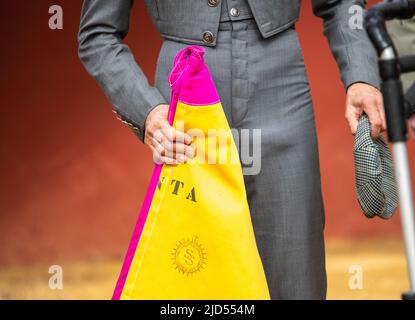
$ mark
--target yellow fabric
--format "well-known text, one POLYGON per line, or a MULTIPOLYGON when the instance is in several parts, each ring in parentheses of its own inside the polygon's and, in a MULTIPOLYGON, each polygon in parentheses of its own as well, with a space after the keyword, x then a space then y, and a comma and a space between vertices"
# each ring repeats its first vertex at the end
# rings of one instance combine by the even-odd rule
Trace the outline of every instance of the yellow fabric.
POLYGON ((172 166, 163 165, 159 186, 156 190, 146 222, 130 268, 122 294, 120 299, 269 299, 269 294, 263 269, 257 249, 252 227, 241 168, 232 135, 220 103, 207 106, 190 106, 178 101, 173 125, 187 132, 195 127, 206 135, 214 128, 218 129, 217 138, 203 138, 200 134, 196 134, 193 141, 196 151, 196 157, 184 165, 172 166), (203 163, 207 155, 217 159, 216 163, 203 163), (226 146, 217 142, 226 140, 226 146))

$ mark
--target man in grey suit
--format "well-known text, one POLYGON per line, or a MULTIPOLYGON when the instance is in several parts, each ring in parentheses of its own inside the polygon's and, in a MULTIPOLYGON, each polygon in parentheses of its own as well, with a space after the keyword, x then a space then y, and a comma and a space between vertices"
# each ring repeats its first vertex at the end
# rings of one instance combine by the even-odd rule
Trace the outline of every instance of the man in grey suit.
MULTIPOLYGON (((166 79, 176 53, 190 43, 205 46, 205 60, 215 82, 230 126, 236 129, 261 129, 261 171, 255 175, 245 175, 245 183, 257 244, 264 267, 272 299, 324 299, 326 295, 326 283, 324 241, 324 211, 321 192, 319 161, 312 102, 301 50, 294 27, 299 15, 301 0, 144 0, 149 13, 164 41, 158 58, 155 86, 150 86, 144 74, 135 61, 129 49, 122 41, 127 34, 133 1, 84 0, 79 37, 79 55, 89 73, 97 80, 112 103, 120 119, 129 125, 140 139, 151 148, 156 158, 166 163, 182 163, 195 152, 190 145, 190 137, 170 127, 166 119, 170 90, 166 79)), ((369 116, 373 137, 385 129, 385 119, 377 68, 377 58, 364 30, 350 26, 351 12, 364 8, 365 0, 313 0, 313 12, 324 20, 324 29, 334 56, 340 69, 342 80, 347 91, 346 117, 354 135, 360 115, 364 112, 369 116)))

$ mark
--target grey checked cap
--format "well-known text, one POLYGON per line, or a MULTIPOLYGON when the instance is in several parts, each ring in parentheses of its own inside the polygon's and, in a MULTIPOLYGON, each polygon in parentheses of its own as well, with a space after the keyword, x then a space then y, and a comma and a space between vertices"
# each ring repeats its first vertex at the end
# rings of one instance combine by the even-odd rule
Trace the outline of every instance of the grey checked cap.
POLYGON ((398 199, 396 183, 393 167, 392 157, 387 144, 381 135, 376 139, 372 141, 370 122, 364 113, 360 119, 355 137, 354 146, 354 159, 357 197, 361 208, 366 217, 372 218, 378 216, 384 219, 388 219, 392 216, 396 209, 398 204, 398 199))

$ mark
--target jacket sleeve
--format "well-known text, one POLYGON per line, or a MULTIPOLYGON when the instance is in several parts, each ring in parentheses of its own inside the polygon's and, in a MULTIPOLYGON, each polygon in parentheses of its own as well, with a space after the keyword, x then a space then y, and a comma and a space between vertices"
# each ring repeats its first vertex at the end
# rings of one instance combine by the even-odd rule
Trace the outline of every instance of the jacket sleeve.
POLYGON ((111 1, 107 0, 85 0, 82 9, 80 27, 78 38, 79 45, 78 52, 80 59, 89 73, 96 79, 111 102, 114 110, 120 119, 131 127, 136 135, 142 140, 144 135, 144 126, 147 115, 151 109, 158 105, 167 102, 156 87, 150 86, 145 75, 135 61, 130 49, 122 41, 128 33, 130 13, 134 0, 111 1))
POLYGON ((357 13, 354 6, 359 6, 364 10, 367 0, 313 0, 313 11, 315 15, 322 18, 324 22, 324 33, 328 40, 331 50, 340 70, 342 81, 346 89, 352 84, 356 82, 363 82, 378 88, 380 87, 380 80, 378 68, 378 60, 376 52, 372 45, 364 28, 363 22, 356 28, 352 28, 351 23, 353 24, 353 15, 357 13))

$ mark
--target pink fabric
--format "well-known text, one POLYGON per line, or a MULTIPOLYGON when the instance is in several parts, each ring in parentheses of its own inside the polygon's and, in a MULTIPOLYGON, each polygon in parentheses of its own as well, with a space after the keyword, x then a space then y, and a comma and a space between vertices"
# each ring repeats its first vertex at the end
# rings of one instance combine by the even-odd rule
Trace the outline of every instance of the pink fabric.
MULTIPOLYGON (((168 80, 172 89, 172 94, 169 109, 168 120, 171 125, 173 122, 178 100, 191 105, 207 105, 219 102, 219 98, 209 72, 203 60, 204 48, 199 46, 188 46, 179 52, 175 58, 173 67, 169 75, 168 80)), ((112 298, 114 300, 119 300, 121 296, 136 249, 139 242, 158 183, 163 165, 155 165, 152 177, 143 203, 138 218, 125 258, 112 298)))
POLYGON ((214 84, 208 69, 203 60, 204 52, 204 48, 199 46, 189 46, 180 51, 176 56, 173 68, 169 76, 169 82, 172 87, 173 93, 181 96, 176 97, 182 102, 192 105, 208 105, 219 102, 219 98, 214 84))

